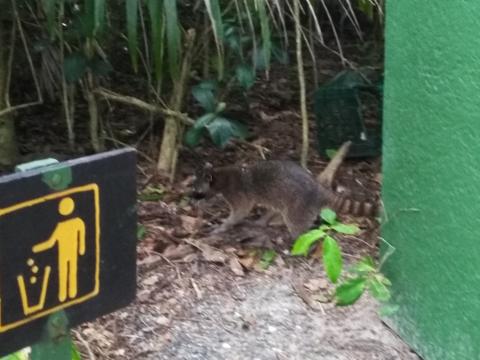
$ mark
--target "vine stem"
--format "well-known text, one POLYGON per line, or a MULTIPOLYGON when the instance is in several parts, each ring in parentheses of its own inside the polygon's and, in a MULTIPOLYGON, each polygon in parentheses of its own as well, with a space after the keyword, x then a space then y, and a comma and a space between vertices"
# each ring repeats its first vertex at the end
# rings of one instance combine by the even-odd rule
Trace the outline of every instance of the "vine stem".
POLYGON ((301 160, 301 165, 306 169, 308 157, 309 139, 308 116, 306 100, 306 93, 304 69, 302 47, 302 38, 300 17, 299 0, 295 0, 294 3, 295 30, 296 40, 296 51, 297 63, 298 77, 300 89, 300 106, 302 122, 302 137, 301 160))

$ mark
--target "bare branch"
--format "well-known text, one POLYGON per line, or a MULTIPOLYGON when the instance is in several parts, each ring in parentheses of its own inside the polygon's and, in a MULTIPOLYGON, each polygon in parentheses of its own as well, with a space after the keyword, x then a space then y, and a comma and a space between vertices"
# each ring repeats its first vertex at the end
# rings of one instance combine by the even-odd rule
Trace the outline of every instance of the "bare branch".
POLYGON ((150 112, 162 114, 162 115, 176 118, 185 124, 190 126, 194 124, 194 120, 190 118, 185 114, 158 106, 153 104, 148 103, 142 100, 135 97, 129 96, 124 95, 113 92, 104 88, 98 88, 93 91, 95 94, 103 96, 106 99, 137 107, 145 111, 150 112))

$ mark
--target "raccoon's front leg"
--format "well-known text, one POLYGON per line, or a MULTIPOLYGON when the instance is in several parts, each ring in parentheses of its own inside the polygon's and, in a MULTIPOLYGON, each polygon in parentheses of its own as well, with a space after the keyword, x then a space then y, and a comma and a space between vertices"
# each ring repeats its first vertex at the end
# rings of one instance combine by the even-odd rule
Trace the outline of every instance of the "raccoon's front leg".
POLYGON ((241 221, 246 217, 247 217, 252 209, 254 204, 248 201, 242 201, 230 202, 229 200, 230 210, 230 214, 228 218, 222 223, 222 225, 213 231, 214 234, 226 231, 241 221))

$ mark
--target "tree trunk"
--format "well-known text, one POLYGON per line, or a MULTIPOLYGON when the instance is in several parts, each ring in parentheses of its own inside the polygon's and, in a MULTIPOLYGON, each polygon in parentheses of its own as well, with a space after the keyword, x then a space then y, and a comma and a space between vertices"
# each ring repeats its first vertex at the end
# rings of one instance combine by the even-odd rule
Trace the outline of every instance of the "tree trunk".
MULTIPOLYGON (((104 139, 101 135, 101 122, 97 99, 93 90, 96 88, 96 79, 90 68, 86 74, 84 85, 84 91, 86 100, 88 105, 89 117, 89 124, 90 142, 95 152, 100 152, 104 150, 104 139)), ((87 38, 85 45, 85 52, 87 59, 91 60, 94 55, 93 39, 87 38)))
MULTIPOLYGON (((18 156, 18 149, 16 141, 13 115, 12 111, 0 116, 0 166, 10 166, 16 163, 18 156)), ((12 44, 8 44, 8 34, 7 27, 4 21, 0 20, 0 111, 5 109, 8 105, 6 101, 8 89, 6 88, 8 69, 8 64, 7 60, 8 54, 8 50, 12 44)))
MULTIPOLYGON (((167 175, 172 179, 174 177, 178 154, 178 150, 183 136, 183 125, 176 117, 166 116, 157 166, 157 171, 161 172, 167 175)), ((179 79, 175 83, 172 96, 169 103, 169 108, 176 112, 181 112, 184 97, 187 83, 189 78, 190 68, 193 52, 193 47, 195 36, 195 31, 191 29, 187 32, 186 39, 185 53, 179 79)))
POLYGON ((85 88, 85 94, 88 105, 89 117, 89 126, 90 138, 91 144, 95 152, 100 152, 104 150, 104 145, 103 138, 100 134, 100 117, 98 107, 97 100, 93 91, 93 74, 87 74, 87 80, 85 88))

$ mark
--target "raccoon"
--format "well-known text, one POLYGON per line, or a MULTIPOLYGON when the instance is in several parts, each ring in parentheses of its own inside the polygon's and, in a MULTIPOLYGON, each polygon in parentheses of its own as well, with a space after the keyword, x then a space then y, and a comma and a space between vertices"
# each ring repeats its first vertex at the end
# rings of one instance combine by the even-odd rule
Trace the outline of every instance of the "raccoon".
POLYGON ((347 213, 354 215, 370 215, 376 212, 376 208, 373 204, 366 202, 359 202, 337 194, 319 183, 315 179, 306 169, 291 161, 275 160, 257 161, 250 165, 230 166, 215 168, 208 164, 198 171, 192 184, 192 196, 197 199, 207 198, 217 194, 221 194, 230 207, 230 214, 220 227, 213 232, 217 233, 227 230, 248 216, 255 205, 263 206, 269 210, 262 220, 266 225, 275 214, 280 214, 293 239, 305 232, 312 226, 322 208, 329 207, 341 214, 347 213))

